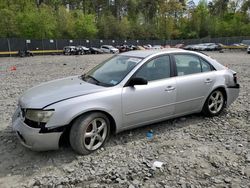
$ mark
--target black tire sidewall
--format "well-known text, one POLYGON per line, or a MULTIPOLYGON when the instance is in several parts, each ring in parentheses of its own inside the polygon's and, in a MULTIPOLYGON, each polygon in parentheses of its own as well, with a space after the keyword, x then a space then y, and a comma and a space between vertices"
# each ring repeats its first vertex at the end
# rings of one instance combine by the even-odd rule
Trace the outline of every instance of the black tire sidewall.
POLYGON ((217 89, 215 90, 213 90, 207 98, 203 107, 203 110, 202 111, 205 116, 213 117, 214 116, 218 116, 223 110, 225 106, 225 96, 223 92, 221 90, 217 89), (209 100, 211 96, 214 92, 215 92, 217 91, 221 92, 221 93, 223 97, 223 105, 221 109, 216 113, 212 113, 209 108, 209 100))
POLYGON ((109 138, 110 130, 110 122, 106 115, 102 113, 98 112, 95 112, 91 113, 83 115, 76 119, 71 128, 70 133, 70 144, 71 146, 77 153, 85 155, 89 154, 97 150, 103 146, 108 139, 109 138), (94 150, 88 150, 84 145, 82 141, 83 139, 83 133, 85 133, 88 126, 90 122, 94 120, 96 118, 101 118, 105 120, 107 125, 107 135, 104 141, 101 146, 94 150))

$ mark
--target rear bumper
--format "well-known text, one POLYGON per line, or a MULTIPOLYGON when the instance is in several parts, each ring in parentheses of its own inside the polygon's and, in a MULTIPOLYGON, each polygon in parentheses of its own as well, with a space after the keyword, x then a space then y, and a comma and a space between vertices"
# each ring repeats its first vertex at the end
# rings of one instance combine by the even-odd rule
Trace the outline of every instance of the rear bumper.
POLYGON ((39 133, 40 129, 34 128, 32 128, 25 124, 22 119, 18 114, 19 114, 18 109, 17 111, 13 117, 12 125, 13 129, 15 132, 22 145, 32 150, 38 151, 55 150, 59 148, 59 141, 60 137, 62 134, 62 132, 43 133, 39 133))
POLYGON ((239 95, 240 89, 240 85, 238 84, 234 85, 236 86, 231 86, 226 88, 227 92, 227 107, 233 103, 237 98, 239 95))

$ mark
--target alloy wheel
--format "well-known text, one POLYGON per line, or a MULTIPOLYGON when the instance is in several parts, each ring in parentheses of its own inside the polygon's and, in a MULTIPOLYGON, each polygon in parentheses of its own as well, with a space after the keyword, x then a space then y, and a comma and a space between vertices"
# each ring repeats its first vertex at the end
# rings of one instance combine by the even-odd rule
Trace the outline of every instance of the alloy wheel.
POLYGON ((101 146, 105 140, 107 136, 108 131, 108 127, 106 121, 102 118, 96 118, 88 124, 85 133, 84 131, 83 142, 84 146, 89 150, 95 150, 101 146))
POLYGON ((208 107, 210 112, 214 114, 218 113, 223 107, 224 103, 224 97, 222 92, 218 90, 216 91, 214 91, 210 96, 208 102, 208 107))

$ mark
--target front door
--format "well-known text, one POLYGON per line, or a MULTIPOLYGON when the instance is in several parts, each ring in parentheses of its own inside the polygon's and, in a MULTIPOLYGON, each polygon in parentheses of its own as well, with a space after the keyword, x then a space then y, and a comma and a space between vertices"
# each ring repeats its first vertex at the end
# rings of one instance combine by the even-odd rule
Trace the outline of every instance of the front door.
POLYGON ((148 84, 146 85, 128 86, 123 88, 122 94, 122 98, 123 116, 124 127, 130 127, 149 123, 164 119, 169 116, 173 115, 175 109, 176 91, 176 82, 175 78, 170 76, 170 59, 168 55, 164 55, 151 60, 143 65, 136 73, 133 77, 142 77, 148 80, 148 84))

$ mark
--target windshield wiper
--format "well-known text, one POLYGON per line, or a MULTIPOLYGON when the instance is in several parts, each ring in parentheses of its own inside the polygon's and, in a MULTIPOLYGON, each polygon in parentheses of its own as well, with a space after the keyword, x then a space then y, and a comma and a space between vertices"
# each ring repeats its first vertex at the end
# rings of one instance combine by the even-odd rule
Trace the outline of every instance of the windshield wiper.
POLYGON ((102 83, 94 77, 90 75, 86 75, 85 78, 90 78, 96 82, 97 84, 102 83))
POLYGON ((91 79, 95 82, 96 85, 109 86, 113 86, 111 84, 103 83, 99 81, 99 80, 92 76, 90 75, 85 74, 81 75, 81 77, 84 81, 88 81, 84 79, 86 79, 90 78, 91 79))

